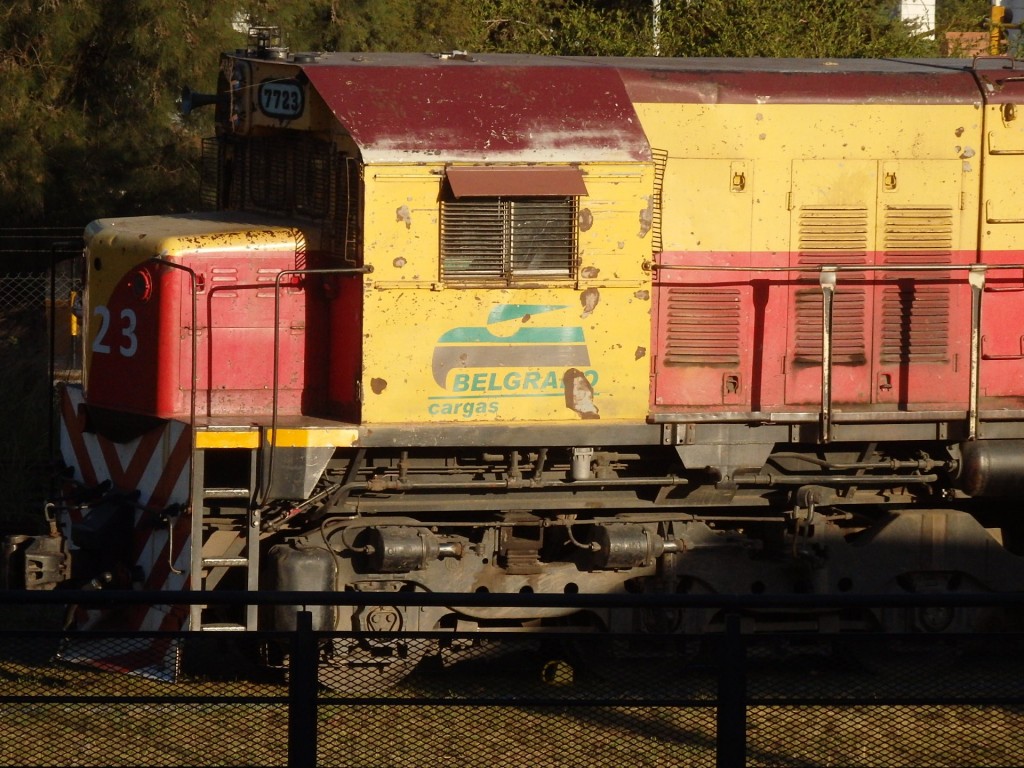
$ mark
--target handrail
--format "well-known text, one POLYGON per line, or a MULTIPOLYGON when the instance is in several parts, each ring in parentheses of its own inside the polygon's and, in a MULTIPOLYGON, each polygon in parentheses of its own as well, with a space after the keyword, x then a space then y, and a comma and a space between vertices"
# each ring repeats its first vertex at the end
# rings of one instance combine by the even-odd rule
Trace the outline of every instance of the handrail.
MULTIPOLYGON (((196 461, 195 436, 197 401, 198 375, 198 306, 197 290, 198 276, 192 268, 159 256, 148 259, 148 263, 158 264, 185 272, 189 275, 191 300, 191 373, 189 424, 189 469, 188 498, 186 504, 186 509, 192 517, 193 527, 197 525, 193 507, 193 499, 196 461)), ((168 546, 168 565, 171 572, 178 576, 184 572, 174 566, 174 546, 168 546)), ((168 536, 173 538, 173 523, 168 521, 168 536)), ((201 541, 201 537, 196 538, 196 531, 192 530, 193 541, 201 541)))
MULTIPOLYGON (((905 592, 880 594, 862 593, 713 594, 676 592, 668 593, 560 593, 434 592, 229 590, 208 592, 153 590, 60 590, 17 590, 0 592, 0 605, 74 605, 94 607, 116 605, 188 605, 333 606, 480 607, 500 607, 641 608, 674 607, 761 610, 768 608, 887 607, 1024 607, 1024 591, 978 592, 905 592)), ((93 636, 102 635, 102 630, 89 630, 93 636)), ((2 635, 11 634, 12 630, 2 629, 2 635)))
MULTIPOLYGON (((832 418, 832 325, 833 301, 839 273, 895 272, 910 273, 933 272, 966 272, 972 294, 971 314, 970 368, 967 418, 968 426, 968 441, 977 439, 980 427, 980 382, 982 302, 988 271, 1024 270, 1024 264, 985 264, 857 265, 735 266, 647 263, 643 267, 653 271, 679 271, 769 273, 797 273, 817 274, 822 293, 822 382, 821 386, 820 439, 823 443, 829 442, 832 418)), ((881 280, 898 279, 882 275, 881 280)))
POLYGON ((968 440, 974 440, 978 437, 979 423, 980 384, 982 299, 986 276, 985 271, 978 269, 972 269, 968 275, 969 282, 972 294, 971 307, 971 332, 969 402, 968 413, 968 440))
POLYGON ((822 443, 829 443, 831 435, 832 407, 832 347, 833 313, 834 299, 837 282, 837 276, 835 268, 823 268, 819 274, 819 283, 822 293, 822 344, 821 401, 822 405, 820 431, 820 439, 822 443))
POLYGON ((725 272, 764 272, 768 273, 795 272, 817 274, 826 270, 838 272, 908 272, 977 271, 986 272, 990 270, 1024 270, 1024 263, 1004 264, 938 264, 904 265, 839 265, 829 264, 823 265, 765 266, 722 266, 710 264, 664 264, 653 262, 645 262, 642 268, 654 271, 702 271, 725 272))

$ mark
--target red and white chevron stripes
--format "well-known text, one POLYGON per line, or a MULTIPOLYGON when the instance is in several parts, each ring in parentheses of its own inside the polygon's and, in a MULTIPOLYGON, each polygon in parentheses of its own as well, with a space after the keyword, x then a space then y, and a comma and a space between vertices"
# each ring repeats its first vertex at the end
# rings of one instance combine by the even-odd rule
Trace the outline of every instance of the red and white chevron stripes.
MULTIPOLYGON (((166 421, 136 438, 120 443, 88 430, 82 389, 75 385, 62 388, 60 408, 60 444, 63 461, 74 470, 74 480, 89 488, 108 480, 114 490, 139 493, 133 519, 130 564, 135 575, 133 587, 141 590, 170 592, 188 589, 191 558, 191 515, 186 512, 168 516, 165 512, 174 505, 186 510, 189 493, 189 464, 191 456, 191 429, 180 421, 166 421)), ((123 640, 77 640, 61 654, 63 659, 102 668, 173 679, 177 668, 177 643, 163 638, 150 638, 127 643, 123 640)), ((79 611, 79 629, 177 631, 187 627, 188 611, 186 606, 142 605, 111 611, 79 611)), ((89 510, 71 509, 63 522, 68 536, 71 524, 86 518, 89 510)))

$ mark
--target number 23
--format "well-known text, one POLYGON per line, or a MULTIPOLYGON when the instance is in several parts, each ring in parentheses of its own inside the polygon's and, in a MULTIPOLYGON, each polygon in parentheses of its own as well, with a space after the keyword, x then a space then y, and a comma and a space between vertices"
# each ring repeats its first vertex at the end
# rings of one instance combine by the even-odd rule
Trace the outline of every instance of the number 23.
MULTIPOLYGON (((133 309, 126 308, 121 310, 119 317, 122 323, 120 330, 122 342, 118 347, 119 353, 125 357, 133 357, 138 350, 138 339, 136 334, 137 317, 133 309)), ((111 353, 111 347, 107 340, 111 324, 111 316, 109 308, 104 305, 99 305, 93 309, 93 314, 99 318, 100 326, 92 345, 93 353, 107 354, 111 353)))

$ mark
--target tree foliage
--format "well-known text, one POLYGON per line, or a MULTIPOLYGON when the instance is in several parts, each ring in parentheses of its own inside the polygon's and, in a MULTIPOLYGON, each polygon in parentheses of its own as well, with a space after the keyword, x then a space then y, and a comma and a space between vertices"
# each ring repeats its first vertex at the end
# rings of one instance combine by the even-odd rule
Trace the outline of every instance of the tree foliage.
POLYGON ((876 57, 924 55, 929 52, 927 44, 912 35, 909 28, 893 14, 890 3, 865 0, 853 4, 844 0, 790 0, 786 2, 764 3, 757 0, 702 0, 698 3, 676 3, 663 22, 662 52, 674 55, 701 56, 836 57, 876 57))
POLYGON ((8 226, 44 222, 51 224, 82 223, 82 216, 121 214, 186 206, 194 193, 195 146, 198 127, 175 119, 175 99, 182 83, 205 79, 217 67, 215 49, 237 46, 240 38, 217 0, 184 3, 177 0, 139 0, 120 2, 93 0, 15 0, 0 12, 0 77, 6 102, 0 121, 7 139, 0 144, 0 209, 8 226))
POLYGON ((936 7, 936 27, 940 32, 951 31, 981 31, 990 17, 992 0, 940 0, 936 7))
MULTIPOLYGON (((252 0, 229 4, 216 0, 8 0, 0 11, 0 81, 6 102, 0 116, 0 211, 7 226, 80 224, 99 216, 188 209, 196 201, 199 139, 211 132, 208 113, 178 118, 174 102, 183 83, 208 92, 215 82, 219 52, 244 46, 245 34, 234 27, 252 22, 279 26, 292 50, 524 52, 569 55, 771 56, 934 56, 937 43, 899 22, 896 0, 664 0, 655 34, 653 0, 252 0)), ((987 16, 988 0, 939 0, 939 28, 979 29, 987 16)))

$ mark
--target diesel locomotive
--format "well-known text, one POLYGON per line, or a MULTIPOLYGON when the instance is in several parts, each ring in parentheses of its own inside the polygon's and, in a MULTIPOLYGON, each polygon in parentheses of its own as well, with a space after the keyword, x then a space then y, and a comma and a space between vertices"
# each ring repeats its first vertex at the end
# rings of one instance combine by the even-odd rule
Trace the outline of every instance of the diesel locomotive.
MULTIPOLYGON (((98 580, 115 588, 207 592, 221 589, 524 594, 888 594, 1003 591, 1024 587, 1019 497, 1024 488, 1024 115, 1024 80, 1012 58, 916 61, 559 58, 518 55, 299 53, 264 45, 223 55, 216 94, 201 98, 215 108, 216 135, 203 146, 203 213, 98 220, 86 228, 83 381, 60 392, 61 452, 72 482, 48 507, 53 534, 12 541, 29 589, 98 580)), ((515 607, 380 607, 316 611, 317 630, 533 632, 556 626, 633 632, 700 633, 718 628, 715 611, 666 612, 515 607)), ((980 617, 971 610, 891 610, 749 615, 749 628, 941 631, 969 630, 980 617)), ((120 618, 125 627, 205 631, 289 627, 294 613, 197 605, 183 611, 157 605, 120 618)), ((323 654, 328 665, 358 664, 368 649, 336 643, 323 654)), ((377 669, 412 661, 378 642, 371 651, 377 669)))

